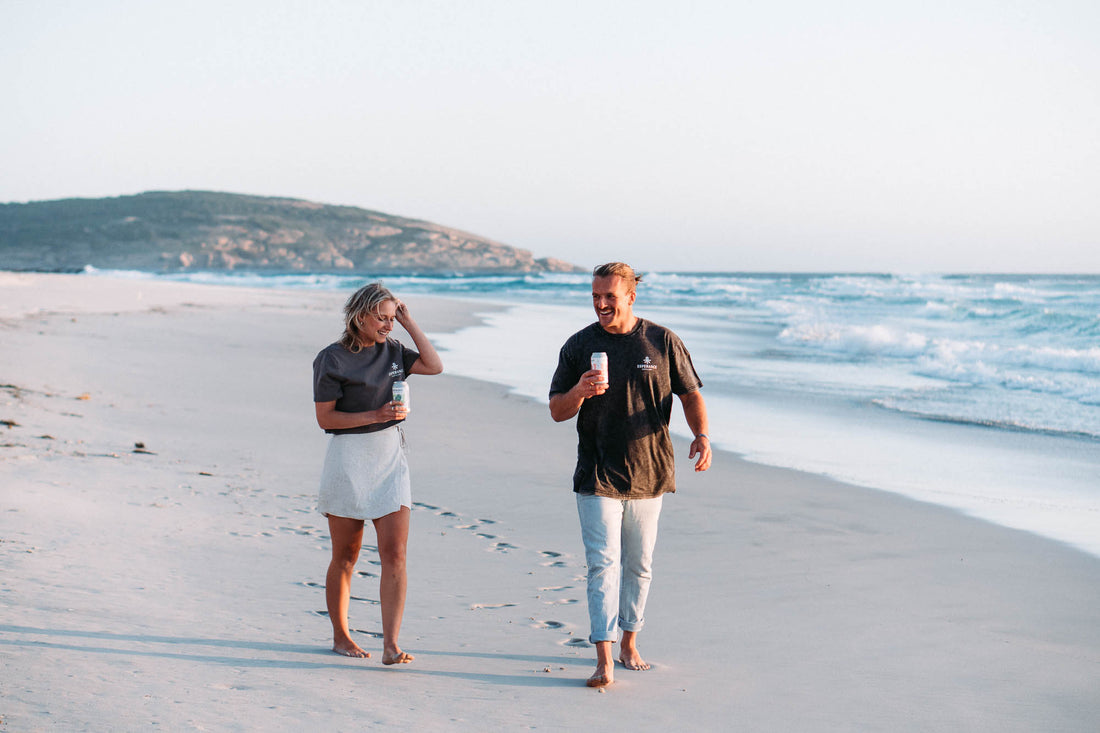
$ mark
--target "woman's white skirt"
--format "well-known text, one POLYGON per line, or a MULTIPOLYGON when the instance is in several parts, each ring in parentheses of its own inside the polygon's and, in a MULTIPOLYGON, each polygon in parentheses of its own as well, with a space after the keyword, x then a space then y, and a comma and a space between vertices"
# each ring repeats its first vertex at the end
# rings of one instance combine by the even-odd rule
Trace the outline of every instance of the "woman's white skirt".
POLYGON ((409 471, 401 433, 397 425, 383 430, 371 433, 337 434, 331 436, 325 458, 320 485, 318 508, 322 514, 365 520, 377 519, 399 510, 401 506, 412 507, 409 471))

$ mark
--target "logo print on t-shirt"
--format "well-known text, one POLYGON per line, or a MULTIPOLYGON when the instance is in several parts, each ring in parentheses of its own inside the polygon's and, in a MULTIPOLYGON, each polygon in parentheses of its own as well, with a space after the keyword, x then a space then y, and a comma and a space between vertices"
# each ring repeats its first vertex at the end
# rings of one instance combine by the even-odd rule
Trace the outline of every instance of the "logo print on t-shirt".
POLYGON ((652 359, 648 356, 643 358, 643 363, 637 365, 637 369, 648 370, 655 370, 658 368, 657 365, 652 363, 652 359))
POLYGON ((391 377, 402 377, 404 376, 402 368, 395 362, 391 363, 391 367, 389 375, 391 377))

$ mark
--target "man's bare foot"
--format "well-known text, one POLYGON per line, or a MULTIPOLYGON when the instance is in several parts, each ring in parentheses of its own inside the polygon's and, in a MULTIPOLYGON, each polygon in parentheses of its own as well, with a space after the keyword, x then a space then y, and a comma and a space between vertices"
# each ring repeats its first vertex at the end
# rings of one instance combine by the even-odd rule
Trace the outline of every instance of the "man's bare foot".
POLYGON ((406 664, 414 660, 414 656, 410 655, 398 649, 390 651, 384 651, 382 661, 383 665, 406 664))
POLYGON ((621 664, 628 669, 638 671, 651 669, 650 665, 643 659, 636 649, 625 649, 620 652, 619 660, 621 664))
POLYGON ((606 667, 603 665, 598 665, 592 676, 586 682, 586 686, 593 688, 604 687, 613 683, 614 681, 612 668, 610 666, 606 667))
POLYGON ((345 642, 341 643, 334 643, 332 651, 338 654, 355 658, 370 658, 371 654, 360 647, 349 639, 345 642))

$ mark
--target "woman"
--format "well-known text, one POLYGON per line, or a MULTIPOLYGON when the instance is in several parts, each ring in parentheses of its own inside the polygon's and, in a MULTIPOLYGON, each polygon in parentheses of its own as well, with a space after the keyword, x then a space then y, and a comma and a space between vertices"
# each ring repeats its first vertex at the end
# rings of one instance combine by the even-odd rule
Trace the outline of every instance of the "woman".
POLYGON ((372 283, 355 292, 345 304, 345 331, 340 340, 321 351, 314 361, 314 396, 317 422, 331 437, 321 478, 319 509, 328 519, 333 553, 326 577, 326 602, 334 633, 333 652, 352 657, 371 657, 350 637, 347 618, 351 579, 361 546, 365 519, 373 521, 381 563, 380 595, 384 644, 382 663, 388 665, 411 662, 413 657, 400 649, 398 642, 407 586, 405 557, 411 509, 411 492, 400 424, 408 415, 407 405, 392 400, 392 384, 412 374, 438 375, 443 369, 439 355, 402 302, 379 283, 372 283), (410 349, 388 336, 397 322, 409 333, 417 350, 410 349))

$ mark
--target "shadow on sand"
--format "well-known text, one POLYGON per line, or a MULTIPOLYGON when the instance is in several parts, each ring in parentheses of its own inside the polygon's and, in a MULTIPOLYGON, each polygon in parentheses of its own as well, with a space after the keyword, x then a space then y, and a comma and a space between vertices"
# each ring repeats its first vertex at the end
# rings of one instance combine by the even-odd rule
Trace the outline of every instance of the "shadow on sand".
POLYGON ((426 669, 433 657, 458 657, 527 662, 556 670, 581 665, 587 669, 591 661, 570 657, 542 657, 530 655, 500 654, 478 652, 414 650, 418 660, 414 664, 385 667, 336 655, 324 647, 273 642, 117 633, 66 629, 49 629, 0 623, 0 646, 48 649, 68 652, 168 659, 238 668, 315 670, 356 669, 366 672, 393 672, 430 677, 454 678, 500 685, 531 687, 563 687, 584 686, 584 679, 564 677, 533 671, 523 675, 451 670, 426 669), (274 658, 191 651, 197 647, 274 653, 274 658), (119 643, 117 647, 78 642, 79 639, 119 643), (180 651, 142 648, 146 645, 167 645, 180 651), (284 655, 306 655, 307 659, 289 657, 284 655))

